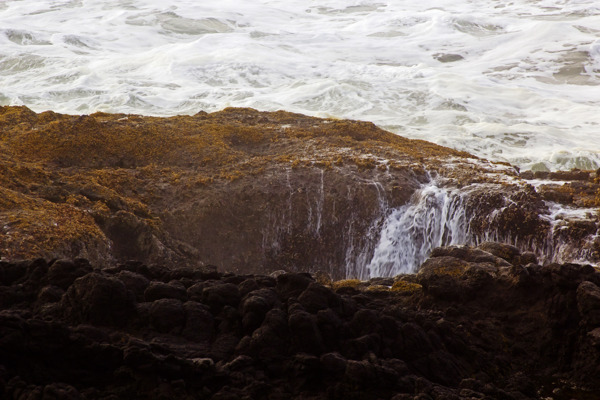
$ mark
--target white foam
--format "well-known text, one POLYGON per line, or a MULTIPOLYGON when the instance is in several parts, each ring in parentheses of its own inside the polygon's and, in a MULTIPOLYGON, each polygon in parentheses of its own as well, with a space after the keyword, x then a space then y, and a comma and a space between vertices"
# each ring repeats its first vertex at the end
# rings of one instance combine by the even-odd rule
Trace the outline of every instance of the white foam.
POLYGON ((415 2, 322 0, 317 4, 294 0, 196 2, 191 0, 27 1, 0 2, 0 104, 24 104, 37 111, 49 109, 67 113, 116 112, 163 115, 214 111, 229 106, 246 106, 266 110, 284 109, 313 115, 368 120, 402 135, 429 140, 496 160, 509 161, 523 168, 547 169, 592 168, 600 167, 600 112, 600 4, 594 0, 565 1, 559 0, 497 2, 493 0, 472 1, 429 0, 415 2))
POLYGON ((593 221, 598 212, 598 208, 576 208, 553 202, 546 202, 550 213, 544 217, 554 226, 562 221, 593 221))

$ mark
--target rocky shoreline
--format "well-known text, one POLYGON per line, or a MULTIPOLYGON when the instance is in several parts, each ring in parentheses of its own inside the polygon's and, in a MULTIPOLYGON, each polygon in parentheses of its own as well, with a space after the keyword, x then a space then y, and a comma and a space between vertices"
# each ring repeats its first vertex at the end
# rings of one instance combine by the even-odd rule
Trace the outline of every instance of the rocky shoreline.
POLYGON ((215 399, 594 399, 600 388, 600 272, 590 266, 569 264, 539 266, 534 258, 509 245, 485 243, 478 248, 458 246, 437 248, 416 274, 384 279, 332 281, 324 274, 278 272, 271 275, 221 273, 212 267, 190 268, 150 265, 132 261, 110 267, 92 266, 86 259, 44 261, 0 262, 0 394, 6 399, 129 399, 134 398, 215 399))
POLYGON ((454 244, 477 244, 489 240, 514 244, 523 251, 533 251, 542 262, 600 262, 600 177, 596 171, 520 172, 510 165, 495 163, 423 141, 405 139, 365 122, 314 118, 286 112, 269 112, 232 108, 210 114, 164 118, 98 113, 87 116, 64 115, 51 112, 35 113, 25 107, 0 107, 0 260, 83 257, 102 266, 131 260, 182 266, 214 265, 238 273, 266 274, 279 269, 298 272, 325 271, 335 279, 366 278, 378 273, 392 276, 398 273, 394 260, 384 260, 368 269, 390 216, 402 208, 424 204, 422 221, 407 221, 410 237, 426 237, 424 242, 414 241, 405 252, 421 254, 414 269, 435 246, 454 244), (422 197, 424 188, 435 189, 440 196, 422 197), (451 213, 464 219, 450 222, 451 213), (460 224, 458 233, 448 228, 460 224))
POLYGON ((164 118, 98 113, 87 116, 36 113, 24 107, 0 107, 0 394, 10 399, 400 399, 596 399, 600 389, 600 171, 523 171, 426 142, 406 139, 364 122, 314 118, 280 111, 271 113, 233 108, 210 114, 164 118))

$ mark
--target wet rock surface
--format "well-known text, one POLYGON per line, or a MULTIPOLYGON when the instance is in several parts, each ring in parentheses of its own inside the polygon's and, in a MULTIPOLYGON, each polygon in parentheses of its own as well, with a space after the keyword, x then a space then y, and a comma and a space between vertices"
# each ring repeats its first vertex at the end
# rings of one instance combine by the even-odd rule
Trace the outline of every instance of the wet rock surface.
POLYGON ((210 268, 175 268, 131 262, 108 267, 92 266, 83 260, 0 262, 0 397, 8 399, 42 398, 95 399, 167 398, 174 399, 473 399, 594 399, 600 388, 600 272, 590 266, 570 264, 539 265, 508 245, 489 243, 476 248, 456 246, 436 249, 417 274, 367 281, 318 282, 308 273, 286 273, 275 276, 226 274, 210 268))
MULTIPOLYGON (((335 280, 368 276, 366 269, 387 215, 410 202, 423 186, 435 183, 440 190, 453 193, 448 200, 467 216, 464 228, 465 243, 477 244, 488 239, 515 244, 519 249, 533 251, 541 262, 564 262, 575 259, 600 262, 600 225, 596 208, 600 205, 598 172, 589 171, 517 173, 515 168, 422 141, 402 138, 366 122, 314 118, 286 112, 261 112, 250 109, 229 108, 216 113, 162 118, 100 113, 85 116, 64 115, 51 112, 36 113, 24 107, 0 107, 0 259, 12 260, 25 258, 70 259, 81 257, 102 265, 114 265, 134 258, 146 264, 163 264, 181 267, 216 265, 239 274, 267 274, 279 270, 294 272, 325 270, 335 280), (561 216, 555 206, 587 209, 588 216, 561 216)), ((130 276, 124 282, 140 301, 147 289, 150 299, 173 298, 185 301, 178 284, 159 278, 167 286, 146 286, 144 280, 130 276)), ((71 271, 58 282, 50 271, 49 285, 64 289, 87 271, 84 266, 57 263, 53 269, 71 271)), ((432 204, 431 210, 444 205, 432 204)))

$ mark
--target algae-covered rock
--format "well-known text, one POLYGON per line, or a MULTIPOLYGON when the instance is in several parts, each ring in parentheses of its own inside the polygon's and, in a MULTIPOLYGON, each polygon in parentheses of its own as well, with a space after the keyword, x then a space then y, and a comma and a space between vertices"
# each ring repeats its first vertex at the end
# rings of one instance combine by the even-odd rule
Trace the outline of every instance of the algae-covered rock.
MULTIPOLYGON (((215 265, 219 270, 244 273, 319 271, 333 280, 368 277, 367 265, 377 243, 383 222, 390 212, 406 204, 422 185, 434 182, 444 189, 463 188, 466 194, 461 200, 471 244, 490 239, 513 243, 521 250, 544 249, 566 243, 569 250, 580 249, 585 258, 600 260, 599 224, 594 220, 553 224, 549 221, 551 195, 540 194, 508 165, 489 163, 468 154, 423 141, 407 139, 385 131, 368 122, 315 118, 287 112, 261 112, 251 109, 229 108, 216 113, 164 118, 102 113, 81 116, 65 115, 52 112, 36 113, 24 107, 0 107, 0 254, 3 259, 34 258, 87 258, 93 263, 123 263, 130 259, 173 267, 215 265)), ((581 171, 559 176, 552 172, 547 177, 569 179, 569 204, 579 207, 597 207, 600 203, 597 174, 581 171)), ((547 260, 543 254, 536 254, 541 262, 547 260)))
POLYGON ((391 206, 403 204, 426 177, 425 170, 414 162, 425 157, 464 157, 468 155, 426 142, 405 139, 379 129, 370 123, 319 119, 285 112, 264 113, 248 109, 227 109, 222 112, 165 118, 144 117, 133 115, 97 113, 87 116, 71 116, 49 112, 37 114, 24 107, 1 107, 0 112, 0 248, 5 259, 38 256, 51 258, 84 256, 93 262, 120 261, 136 258, 147 262, 185 264, 214 264, 232 270, 310 269, 317 264, 326 273, 341 278, 340 265, 346 264, 369 244, 363 234, 380 215, 382 201, 391 206), (348 247, 355 247, 357 254, 347 254, 348 247))
POLYGON ((423 288, 423 290, 437 298, 453 300, 474 296, 488 285, 498 274, 500 268, 488 262, 471 262, 451 256, 439 256, 430 258, 421 266, 417 275, 417 281, 423 288))
POLYGON ((391 288, 392 291, 396 293, 407 294, 412 294, 421 290, 422 290, 422 285, 416 283, 410 282, 408 282, 404 280, 399 280, 395 282, 391 288))

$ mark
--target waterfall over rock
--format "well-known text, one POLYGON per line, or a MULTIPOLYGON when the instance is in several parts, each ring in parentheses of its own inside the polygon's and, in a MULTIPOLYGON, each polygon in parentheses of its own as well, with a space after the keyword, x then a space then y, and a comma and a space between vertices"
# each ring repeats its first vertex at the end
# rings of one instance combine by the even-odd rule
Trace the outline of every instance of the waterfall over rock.
POLYGON ((381 220, 378 240, 374 246, 363 254, 364 268, 360 270, 359 278, 387 277, 415 272, 436 247, 454 245, 478 245, 484 242, 499 242, 514 245, 522 251, 534 253, 538 261, 544 264, 553 263, 597 263, 600 238, 595 208, 575 207, 550 201, 540 197, 536 191, 526 185, 511 191, 497 184, 476 183, 458 188, 443 179, 432 179, 415 192, 407 204, 390 210, 381 220), (528 200, 523 196, 527 192, 528 200))
POLYGON ((462 195, 456 190, 439 187, 437 181, 433 180, 415 193, 408 204, 392 210, 383 223, 380 239, 374 250, 373 257, 364 272, 365 277, 391 276, 403 273, 413 273, 429 255, 433 248, 445 245, 466 244, 468 237, 468 221, 466 217, 463 199, 462 195))
POLYGON ((164 118, 98 113, 86 116, 61 115, 50 111, 38 114, 24 107, 0 107, 0 260, 85 258, 94 264, 121 263, 134 259, 145 263, 178 266, 213 265, 223 271, 254 275, 276 271, 326 273, 333 279, 384 277, 416 271, 436 246, 479 244, 485 241, 509 242, 523 252, 534 252, 538 262, 600 262, 600 226, 597 210, 600 205, 600 175, 596 170, 547 173, 520 173, 510 165, 489 162, 470 155, 422 141, 410 140, 382 130, 367 122, 319 119, 286 112, 261 112, 249 109, 229 109, 210 114, 164 118))

